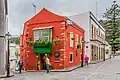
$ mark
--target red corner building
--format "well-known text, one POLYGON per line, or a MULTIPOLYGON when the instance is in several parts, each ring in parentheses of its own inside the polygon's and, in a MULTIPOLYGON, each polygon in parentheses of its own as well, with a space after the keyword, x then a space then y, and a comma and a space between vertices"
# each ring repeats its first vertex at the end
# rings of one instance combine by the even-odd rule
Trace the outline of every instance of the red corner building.
POLYGON ((24 61, 24 70, 28 71, 31 70, 43 70, 45 69, 44 62, 44 56, 46 53, 49 57, 51 64, 51 69, 54 70, 66 70, 68 69, 82 64, 84 55, 84 30, 79 26, 68 18, 63 16, 58 15, 51 12, 44 8, 41 11, 26 22, 24 24, 24 28, 23 33, 20 38, 20 59, 21 57, 24 61))

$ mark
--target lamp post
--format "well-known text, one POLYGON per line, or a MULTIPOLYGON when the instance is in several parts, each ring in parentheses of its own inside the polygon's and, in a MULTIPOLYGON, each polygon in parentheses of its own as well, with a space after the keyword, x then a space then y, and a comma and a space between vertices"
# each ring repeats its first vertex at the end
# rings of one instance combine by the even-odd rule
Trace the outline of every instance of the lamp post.
POLYGON ((103 56, 103 61, 105 61, 105 44, 103 44, 104 48, 103 53, 104 51, 103 56))
MULTIPOLYGON (((81 61, 82 59, 81 66, 82 68, 84 65, 84 54, 85 56, 84 52, 85 54, 85 49, 83 48, 86 48, 86 44, 90 42, 82 41, 83 49, 82 50, 81 61)), ((88 47, 87 46, 87 48, 88 48, 88 47)))
POLYGON ((10 65, 9 58, 10 54, 9 45, 9 41, 11 34, 8 32, 6 35, 7 39, 7 43, 8 41, 7 46, 7 63, 6 67, 7 71, 7 77, 10 77, 10 65))
POLYGON ((36 6, 33 2, 32 5, 33 5, 35 14, 36 14, 36 6))
POLYGON ((103 47, 103 61, 105 61, 105 50, 106 44, 104 43, 100 45, 103 45, 104 49, 103 47))

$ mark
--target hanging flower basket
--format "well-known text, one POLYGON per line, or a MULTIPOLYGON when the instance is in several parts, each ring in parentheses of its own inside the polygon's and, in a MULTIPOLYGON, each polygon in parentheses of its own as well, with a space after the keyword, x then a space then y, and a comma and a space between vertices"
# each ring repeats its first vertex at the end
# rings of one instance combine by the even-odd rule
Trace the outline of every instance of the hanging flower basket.
POLYGON ((57 45, 58 45, 58 44, 60 41, 59 37, 58 39, 57 37, 54 41, 53 39, 54 44, 57 45))
POLYGON ((77 49, 81 48, 81 44, 78 44, 77 47, 77 49))
POLYGON ((29 45, 29 41, 27 39, 26 44, 29 45))
POLYGON ((74 38, 74 37, 70 39, 72 40, 76 39, 74 38))
POLYGON ((32 46, 34 45, 34 42, 32 41, 28 41, 27 39, 26 43, 27 45, 32 46))

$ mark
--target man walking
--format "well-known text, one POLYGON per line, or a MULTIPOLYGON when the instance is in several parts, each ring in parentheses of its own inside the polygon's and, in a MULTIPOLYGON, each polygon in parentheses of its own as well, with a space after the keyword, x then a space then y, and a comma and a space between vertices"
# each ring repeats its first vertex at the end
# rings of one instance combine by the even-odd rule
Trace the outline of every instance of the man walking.
POLYGON ((45 54, 45 62, 47 73, 49 73, 50 66, 49 68, 50 65, 50 62, 48 56, 47 58, 47 54, 45 54))
POLYGON ((23 59, 19 60, 18 65, 18 70, 21 75, 21 71, 23 67, 23 60, 21 60, 23 59))

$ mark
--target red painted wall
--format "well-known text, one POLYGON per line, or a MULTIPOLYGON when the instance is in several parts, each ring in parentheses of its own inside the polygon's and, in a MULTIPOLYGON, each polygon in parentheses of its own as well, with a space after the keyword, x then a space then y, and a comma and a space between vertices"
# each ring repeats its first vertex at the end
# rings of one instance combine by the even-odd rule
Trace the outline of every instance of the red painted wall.
MULTIPOLYGON (((82 52, 82 49, 78 49, 78 54, 76 57, 76 49, 75 42, 76 44, 75 40, 73 40, 74 42, 72 49, 70 46, 70 34, 66 37, 68 38, 66 44, 67 44, 66 49, 66 67, 69 68, 67 67, 72 67, 76 65, 80 65, 81 63, 82 58, 81 60, 81 54, 85 54, 82 52), (73 63, 70 63, 70 52, 73 52, 73 63)), ((84 41, 84 37, 83 36, 84 36, 84 30, 83 30, 77 27, 80 27, 78 26, 74 24, 75 25, 68 26, 67 29, 67 33, 73 32, 74 34, 74 39, 76 34, 78 35, 78 42, 80 42, 80 37, 81 35, 83 37, 83 42, 84 41)), ((83 47, 83 46, 82 45, 82 47, 83 47)))
POLYGON ((58 16, 58 15, 52 13, 45 9, 44 9, 41 11, 35 16, 29 20, 25 23, 24 28, 23 34, 20 40, 23 40, 21 41, 20 41, 22 46, 24 47, 20 47, 20 53, 22 57, 23 55, 24 65, 25 70, 35 70, 36 68, 36 62, 37 62, 36 58, 36 54, 34 54, 33 49, 33 47, 26 45, 26 40, 33 40, 33 29, 35 28, 44 27, 48 27, 53 26, 52 33, 52 40, 54 40, 57 36, 61 39, 59 44, 56 46, 53 42, 52 51, 52 55, 50 56, 50 60, 53 67, 53 69, 61 69, 69 67, 74 66, 81 63, 80 60, 81 58, 80 51, 79 49, 79 53, 77 57, 75 54, 75 48, 70 48, 69 45, 70 47, 69 36, 66 42, 65 39, 66 41, 66 35, 65 37, 66 32, 74 32, 74 33, 79 35, 80 36, 84 36, 84 30, 80 29, 77 25, 67 26, 66 25, 66 18, 62 16, 58 16), (55 60, 54 53, 55 51, 59 51, 61 55, 60 54, 59 60, 60 58, 60 62, 54 62, 55 60), (72 52, 74 53, 74 61, 71 65, 69 62, 69 53, 72 52), (64 59, 64 55, 66 54, 66 59, 64 59), (65 48, 65 52, 64 50, 65 48), (67 45, 64 45, 65 44, 67 45))

